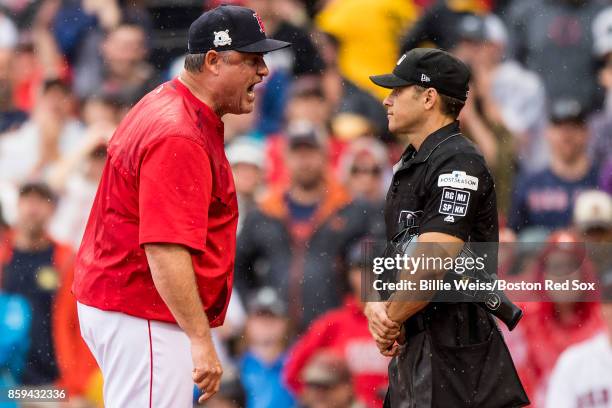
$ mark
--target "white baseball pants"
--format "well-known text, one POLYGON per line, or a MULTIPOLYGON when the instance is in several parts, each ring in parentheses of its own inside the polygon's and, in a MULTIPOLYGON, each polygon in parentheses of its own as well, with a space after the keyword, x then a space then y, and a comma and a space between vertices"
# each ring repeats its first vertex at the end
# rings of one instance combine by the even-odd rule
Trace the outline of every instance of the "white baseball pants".
POLYGON ((178 325, 143 319, 117 312, 106 311, 78 303, 78 311, 81 334, 101 369, 104 380, 104 400, 106 408, 191 408, 193 399, 192 363, 189 339, 178 325))

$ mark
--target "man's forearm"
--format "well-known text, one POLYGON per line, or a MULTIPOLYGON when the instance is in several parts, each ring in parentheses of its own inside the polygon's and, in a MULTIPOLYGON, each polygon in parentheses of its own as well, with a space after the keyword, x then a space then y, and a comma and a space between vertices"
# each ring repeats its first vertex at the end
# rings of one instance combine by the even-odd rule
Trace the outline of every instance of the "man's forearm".
POLYGON ((204 311, 198 291, 190 253, 184 246, 173 244, 146 244, 145 250, 155 286, 161 296, 180 326, 190 339, 202 339, 210 336, 209 321, 204 311))
MULTIPOLYGON (((399 323, 403 322, 427 306, 435 294, 435 290, 420 290, 414 291, 395 292, 389 299, 388 302, 387 316, 393 321, 399 323)), ((420 256, 424 259, 433 258, 437 258, 442 259, 448 257, 454 259, 459 253, 463 245, 463 241, 449 235, 441 233, 431 232, 433 233, 425 233, 419 236, 413 256, 420 256)), ((434 262, 434 268, 419 267, 415 270, 402 270, 399 279, 405 281, 409 281, 414 282, 415 286, 419 288, 419 281, 423 279, 429 280, 433 280, 442 278, 445 272, 443 269, 437 269, 434 262)))
POLYGON ((424 308, 429 304, 429 301, 390 301, 389 306, 387 310, 388 317, 393 321, 398 323, 402 323, 415 314, 424 308))

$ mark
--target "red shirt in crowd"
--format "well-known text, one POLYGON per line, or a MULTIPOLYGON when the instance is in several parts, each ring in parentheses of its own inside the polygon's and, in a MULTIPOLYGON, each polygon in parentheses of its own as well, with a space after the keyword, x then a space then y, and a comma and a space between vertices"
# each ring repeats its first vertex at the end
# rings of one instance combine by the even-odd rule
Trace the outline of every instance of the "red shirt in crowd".
POLYGON ((78 255, 73 290, 79 302, 104 310, 117 311, 147 319, 176 322, 154 285, 143 246, 149 243, 175 243, 189 248, 202 303, 212 327, 223 323, 231 292, 235 253, 235 236, 238 210, 232 174, 224 152, 223 123, 211 109, 192 94, 177 78, 161 85, 142 99, 128 114, 118 127, 109 144, 107 161, 78 255))
POLYGON ((357 301, 354 297, 348 297, 342 307, 328 312, 317 318, 290 351, 288 356, 284 375, 288 386, 299 395, 304 387, 301 379, 302 371, 307 365, 311 357, 323 349, 331 351, 344 357, 351 373, 356 396, 369 407, 378 407, 382 406, 388 383, 388 369, 389 359, 381 355, 368 329, 367 319, 357 301))

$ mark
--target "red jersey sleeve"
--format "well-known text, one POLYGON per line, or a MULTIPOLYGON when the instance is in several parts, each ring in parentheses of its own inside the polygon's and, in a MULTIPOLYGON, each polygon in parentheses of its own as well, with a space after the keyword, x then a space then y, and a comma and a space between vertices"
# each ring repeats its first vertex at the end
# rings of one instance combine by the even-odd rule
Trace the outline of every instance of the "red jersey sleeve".
POLYGON ((208 212, 212 191, 212 174, 209 156, 201 145, 184 137, 165 137, 148 146, 143 156, 139 174, 139 242, 141 246, 148 243, 169 243, 180 244, 199 251, 204 251, 208 219, 208 212))

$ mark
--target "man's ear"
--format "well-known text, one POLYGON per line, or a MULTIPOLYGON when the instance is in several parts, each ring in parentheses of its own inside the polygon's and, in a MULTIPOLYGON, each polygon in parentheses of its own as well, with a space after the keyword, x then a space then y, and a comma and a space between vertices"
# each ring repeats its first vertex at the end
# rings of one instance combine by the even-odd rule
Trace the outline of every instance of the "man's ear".
POLYGON ((435 103, 439 103, 440 96, 435 88, 428 88, 424 93, 425 102, 424 106, 426 110, 430 110, 437 104, 435 103))
POLYGON ((209 50, 206 54, 204 60, 203 66, 203 70, 207 70, 216 75, 220 74, 219 73, 222 56, 216 51, 214 50, 209 50))

